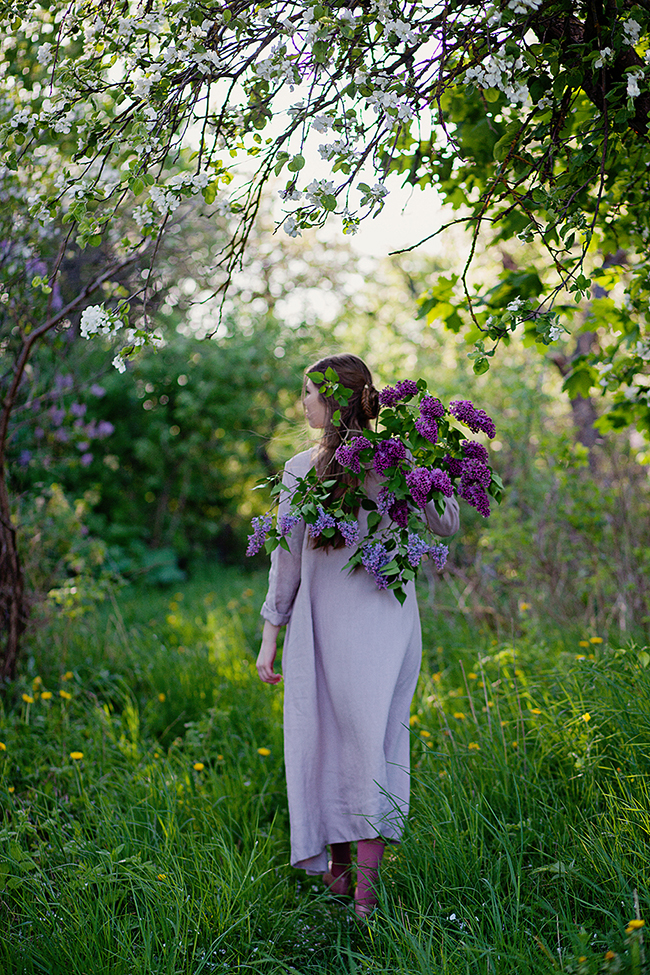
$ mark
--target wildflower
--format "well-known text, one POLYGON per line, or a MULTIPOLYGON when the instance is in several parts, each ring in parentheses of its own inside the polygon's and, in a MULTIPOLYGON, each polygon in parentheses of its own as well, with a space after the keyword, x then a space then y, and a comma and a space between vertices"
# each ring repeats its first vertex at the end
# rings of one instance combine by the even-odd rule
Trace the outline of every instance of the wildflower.
POLYGON ((603 638, 599 637, 592 637, 589 639, 589 643, 594 644, 602 644, 603 642, 603 638))
POLYGON ((358 475, 360 472, 360 463, 359 454, 362 450, 372 447, 371 443, 367 438, 363 437, 354 437, 339 446, 335 452, 335 458, 342 466, 348 468, 358 475))
POLYGON ((203 771, 205 767, 203 762, 197 762, 193 764, 193 769, 198 772, 199 772, 203 771))
POLYGON ((62 689, 59 692, 60 697, 65 700, 71 700, 72 696, 70 693, 62 689))
POLYGON ((74 751, 70 753, 70 758, 75 761, 79 761, 79 760, 83 759, 83 757, 84 753, 80 751, 74 751))
POLYGON ((278 523, 280 535, 281 537, 285 537, 286 535, 290 534, 294 526, 301 520, 299 515, 289 514, 284 514, 280 516, 278 523))
POLYGON ((36 676, 32 682, 32 686, 34 690, 35 690, 39 689, 42 685, 42 679, 40 676, 36 676))
POLYGON ((72 679, 74 675, 71 671, 68 671, 64 674, 63 674, 61 679, 64 681, 67 681, 72 679))
POLYGON ((495 437, 496 433, 496 429, 493 420, 482 410, 475 408, 469 400, 453 401, 449 407, 450 412, 461 422, 468 426, 475 433, 482 431, 491 439, 495 437))
POLYGON ((579 646, 584 647, 589 647, 589 641, 585 640, 581 640, 580 642, 579 640, 579 646))
POLYGON ((582 720, 586 723, 588 723, 591 719, 591 714, 587 712, 582 715, 582 720))
POLYGON ((382 568, 390 561, 390 557, 384 546, 380 543, 367 543, 363 546, 362 553, 362 563, 367 572, 372 575, 378 588, 383 590, 387 588, 388 582, 386 578, 382 573, 382 568))
POLYGON ((163 873, 157 875, 157 879, 161 881, 163 881, 167 879, 167 875, 163 873))
POLYGON ((576 660, 581 661, 587 659, 587 657, 583 654, 577 654, 575 658, 576 660))
POLYGON ((538 715, 542 713, 541 709, 537 708, 531 708, 530 710, 532 714, 538 715))
POLYGON ((404 380, 399 382, 393 387, 388 386, 382 389, 379 394, 379 402, 381 406, 392 407, 397 404, 400 400, 412 398, 418 391, 417 383, 412 380, 404 380))
POLYGON ((518 742, 516 741, 514 741, 511 743, 513 748, 518 749, 518 742))
POLYGON ((613 960, 616 956, 615 952, 608 950, 605 954, 604 956, 605 960, 609 961, 613 960))
POLYGON ((462 712, 455 712, 453 715, 454 718, 458 720, 465 720, 465 714, 462 712))
POLYGON ((424 729, 423 728, 420 732, 420 736, 427 738, 431 737, 431 736, 430 732, 424 729))
POLYGON ((13 786, 9 786, 8 788, 8 792, 12 795, 15 791, 15 787, 13 786))
POLYGON ((420 719, 418 715, 411 715, 409 719, 409 722, 410 726, 414 726, 416 724, 420 723, 420 719))
POLYGON ((521 612, 525 612, 531 608, 531 604, 523 601, 519 603, 519 609, 521 612))
POLYGON ((635 918, 630 921, 625 929, 625 933, 629 935, 636 931, 641 929, 645 924, 644 920, 635 918))
POLYGON ((468 749, 471 750, 480 750, 480 745, 476 742, 470 742, 468 745, 468 749))
POLYGON ((468 676, 469 679, 477 679, 477 674, 474 672, 469 672, 467 676, 468 676))
POLYGON ((34 698, 31 696, 25 693, 22 694, 22 699, 24 702, 29 704, 34 703, 34 698))
POLYGON ((217 760, 219 761, 223 761, 224 757, 222 754, 218 754, 217 756, 217 760))
POLYGON ((403 443, 397 438, 391 438, 391 439, 379 441, 373 463, 374 470, 380 475, 383 475, 387 469, 395 466, 398 462, 406 457, 406 449, 403 443))
POLYGON ((41 695, 42 700, 50 700, 53 696, 52 692, 48 691, 43 691, 41 695))
POLYGON ((166 699, 166 696, 164 692, 160 692, 158 695, 158 698, 159 702, 163 703, 166 699))
POLYGON ((252 556, 258 553, 263 546, 265 542, 272 525, 272 517, 268 513, 263 516, 254 517, 252 520, 253 534, 248 536, 248 543, 246 551, 246 556, 252 556))
POLYGON ((0 752, 3 752, 7 750, 7 747, 5 743, 0 741, 0 752))
POLYGON ((432 680, 433 678, 434 682, 439 683, 441 680, 442 675, 441 672, 437 672, 432 675, 432 680))
POLYGON ((350 547, 358 543, 360 536, 360 529, 357 521, 352 520, 350 521, 341 521, 338 525, 339 530, 344 540, 346 547, 350 547))
POLYGON ((309 525, 308 529, 310 537, 315 538, 319 537, 326 528, 336 528, 336 521, 334 517, 324 510, 323 506, 319 506, 317 519, 315 523, 309 525))
POLYGON ((271 755, 271 750, 265 747, 262 747, 257 749, 259 755, 264 756, 262 757, 267 757, 271 755))

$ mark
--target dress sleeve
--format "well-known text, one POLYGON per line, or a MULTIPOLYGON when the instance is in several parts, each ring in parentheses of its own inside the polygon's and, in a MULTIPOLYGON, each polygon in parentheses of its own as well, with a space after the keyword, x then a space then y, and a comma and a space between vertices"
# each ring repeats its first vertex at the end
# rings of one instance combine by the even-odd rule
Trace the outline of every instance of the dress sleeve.
POLYGON ((428 527, 436 534, 440 536, 449 536, 458 531, 460 525, 459 514, 459 504, 456 497, 446 498, 446 505, 444 515, 439 515, 433 502, 428 503, 425 510, 425 516, 428 527))
MULTIPOLYGON (((267 595, 261 610, 261 616, 275 625, 285 625, 289 621, 295 597, 301 581, 301 563, 305 524, 302 518, 292 529, 287 537, 290 552, 279 546, 272 552, 267 595)), ((292 460, 285 466, 282 481, 284 489, 281 493, 278 510, 278 520, 283 515, 289 513, 291 493, 296 481, 296 476, 291 469, 292 460)))

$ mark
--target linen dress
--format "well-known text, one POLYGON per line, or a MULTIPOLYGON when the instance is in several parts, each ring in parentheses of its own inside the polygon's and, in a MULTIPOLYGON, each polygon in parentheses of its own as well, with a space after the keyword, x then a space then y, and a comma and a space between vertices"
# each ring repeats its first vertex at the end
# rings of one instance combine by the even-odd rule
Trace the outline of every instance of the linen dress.
MULTIPOLYGON (((341 571, 355 549, 315 549, 302 521, 295 525, 288 539, 290 552, 278 547, 272 554, 268 593, 261 611, 262 617, 276 625, 287 624, 282 661, 284 680, 284 742, 291 835, 291 864, 315 875, 326 871, 328 863, 327 845, 379 836, 389 840, 400 840, 409 806, 409 713, 421 663, 421 629, 413 581, 406 586, 407 597, 402 607, 392 592, 379 590, 366 570, 341 571)), ((313 466, 312 449, 294 456, 285 466, 279 514, 288 513, 295 477, 304 477, 313 466)), ((458 501, 448 498, 445 514, 441 518, 430 503, 426 519, 437 534, 451 535, 459 528, 458 501)), ((365 487, 369 496, 375 498, 382 482, 373 474, 368 474, 365 487)), ((362 536, 367 532, 367 514, 361 509, 358 515, 362 536)))

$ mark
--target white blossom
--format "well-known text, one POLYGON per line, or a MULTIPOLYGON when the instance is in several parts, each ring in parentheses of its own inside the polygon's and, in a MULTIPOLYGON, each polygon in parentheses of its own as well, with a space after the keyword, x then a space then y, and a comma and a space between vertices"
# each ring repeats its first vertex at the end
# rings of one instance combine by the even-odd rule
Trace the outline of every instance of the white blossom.
POLYGON ((407 22, 400 20, 387 20, 385 26, 388 31, 397 35, 402 42, 416 43, 418 39, 418 35, 410 26, 407 22))
POLYGON ((284 221, 283 226, 284 232, 289 236, 294 238, 302 235, 301 234, 295 219, 291 214, 284 221))
POLYGON ((538 9, 541 3, 541 0, 509 0, 508 6, 515 14, 524 14, 538 9))
POLYGON ((121 322, 113 317, 101 306, 89 306, 82 312, 80 324, 80 331, 81 337, 88 339, 92 334, 108 334, 121 327, 121 322))
POLYGON ((47 65, 51 63, 53 46, 51 43, 44 43, 38 48, 37 57, 38 62, 43 65, 47 65))
POLYGON ((556 325, 552 325, 548 332, 548 336, 551 341, 555 341, 561 337, 563 333, 563 329, 556 325))
POLYGON ((594 62, 594 69, 600 69, 610 62, 613 53, 611 48, 607 47, 601 48, 601 50, 598 58, 594 62))
POLYGON ((641 32, 641 25, 633 19, 630 19, 623 24, 623 33, 625 42, 631 46, 635 46, 638 44, 641 32))
POLYGON ((119 353, 112 359, 112 365, 116 368, 119 373, 124 373, 126 370, 126 364, 124 359, 119 353))
POLYGON ((524 301, 521 297, 517 297, 512 301, 508 304, 506 309, 507 311, 516 312, 521 308, 524 303, 524 301))
POLYGON ((644 78, 644 73, 642 69, 637 71, 634 71, 627 74, 627 96, 630 98, 634 98, 640 95, 639 81, 644 78))

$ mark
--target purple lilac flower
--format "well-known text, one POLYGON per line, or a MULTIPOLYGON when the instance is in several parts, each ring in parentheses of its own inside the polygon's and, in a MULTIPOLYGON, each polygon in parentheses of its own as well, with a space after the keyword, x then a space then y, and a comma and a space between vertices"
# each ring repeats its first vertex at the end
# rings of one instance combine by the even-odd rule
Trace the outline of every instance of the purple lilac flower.
POLYGON ((248 536, 248 543, 246 551, 246 556, 252 556, 258 553, 265 543, 267 535, 272 526, 272 516, 268 513, 263 516, 254 517, 252 520, 253 534, 248 536))
POLYGON ((109 421, 101 420, 97 426, 96 435, 98 438, 102 439, 111 435, 114 431, 114 425, 109 421))
POLYGON ((452 457, 450 454, 446 454, 443 459, 443 463, 446 465, 448 472, 451 477, 461 477, 463 470, 463 460, 452 457))
POLYGON ((381 390, 379 394, 379 402, 381 406, 391 407, 401 400, 410 398, 417 394, 418 390, 417 383, 412 380, 402 380, 393 387, 388 386, 381 390))
POLYGON ((423 539, 415 533, 409 533, 407 547, 407 558, 412 568, 418 568, 423 557, 429 550, 429 544, 423 539))
POLYGON ((57 373, 54 378, 55 391, 60 392, 73 388, 72 387, 74 383, 73 376, 69 374, 65 375, 59 374, 57 373))
POLYGON ((459 491, 474 484, 478 484, 484 488, 488 488, 491 481, 491 472, 489 467, 480 460, 470 458, 463 461, 463 469, 460 481, 459 491))
POLYGON ((73 403, 70 407, 70 412, 72 416, 77 417, 84 417, 87 408, 85 404, 73 403))
POLYGON ((382 573, 382 568, 390 561, 390 557, 384 546, 380 543, 367 543, 363 546, 362 553, 362 563, 367 572, 372 575, 378 588, 383 590, 387 588, 388 582, 387 578, 382 573))
POLYGON ((445 413, 445 407, 439 399, 427 395, 420 401, 420 413, 423 419, 427 421, 432 422, 443 417, 445 413))
POLYGON ((453 487, 451 481, 447 472, 437 468, 431 469, 432 483, 432 487, 433 489, 441 492, 445 497, 452 497, 453 493, 453 487))
POLYGON ((87 452, 81 455, 80 461, 83 466, 87 466, 92 462, 93 458, 93 453, 87 452))
POLYGON ((20 452, 19 458, 19 462, 20 466, 27 466, 32 456, 30 451, 25 449, 20 452))
POLYGON ((439 572, 444 568, 448 555, 449 550, 447 546, 441 543, 434 543, 429 548, 429 555, 439 572))
POLYGON ((344 540, 346 547, 350 547, 358 543, 360 536, 360 529, 357 521, 349 521, 345 520, 338 523, 338 527, 344 540))
POLYGON ((391 438, 391 439, 379 441, 373 463, 374 469, 378 474, 383 475, 387 469, 396 465, 398 461, 406 457, 406 449, 403 443, 397 438, 391 438))
POLYGON ((84 441, 82 442, 77 443, 77 449, 81 451, 81 452, 85 452, 89 450, 90 446, 90 442, 84 441))
POLYGON ((372 446, 370 442, 367 438, 363 437, 355 437, 340 445, 335 452, 335 458, 342 466, 351 469, 355 474, 360 474, 360 465, 359 454, 361 450, 368 448, 372 446))
POLYGON ((323 509, 320 505, 317 510, 318 512, 317 522, 310 524, 308 529, 310 537, 315 538, 319 537, 326 528, 336 528, 336 522, 335 518, 323 509))
POLYGON ((437 443, 438 437, 438 429, 437 424, 434 419, 430 421, 422 417, 420 417, 415 420, 415 426, 417 430, 422 436, 433 444, 437 443))
POLYGON ((89 390, 91 394, 99 398, 103 397, 107 391, 104 388, 97 384, 92 384, 89 390))
POLYGON ((465 440, 461 442, 461 447, 465 458, 469 458, 476 459, 487 465, 489 457, 487 449, 481 444, 478 442, 465 440))
POLYGON ((291 533, 293 527, 301 520, 299 515, 289 514, 282 514, 278 520, 279 533, 282 538, 291 533))
POLYGON ((69 434, 68 431, 61 427, 55 431, 54 435, 56 439, 60 442, 68 442, 69 438, 69 434))
POLYGON ((478 484, 473 484, 462 490, 459 488, 458 494, 462 497, 472 506, 476 508, 483 517, 489 517, 490 513, 490 505, 488 496, 483 487, 478 484))
POLYGON ((493 438, 496 434, 496 429, 493 421, 484 411, 474 407, 471 401, 455 401, 450 404, 449 410, 457 419, 465 424, 475 433, 482 431, 486 433, 489 438, 493 438))
POLYGON ((43 438, 45 434, 45 432, 43 428, 39 426, 37 426, 34 431, 34 435, 37 440, 39 440, 43 438))
POLYGON ((59 427, 65 418, 66 413, 65 409, 60 409, 55 407, 51 407, 49 411, 50 416, 54 425, 59 427))
POLYGON ((383 516, 388 514, 390 509, 395 502, 395 493, 388 491, 386 487, 382 487, 379 492, 376 500, 378 512, 383 516))
POLYGON ((424 467, 420 467, 408 472, 405 479, 416 507, 425 508, 427 501, 427 497, 432 485, 432 474, 430 470, 424 467))
POLYGON ((389 511, 389 515, 398 526, 402 528, 406 528, 408 524, 408 504, 406 500, 401 500, 392 505, 389 511))

